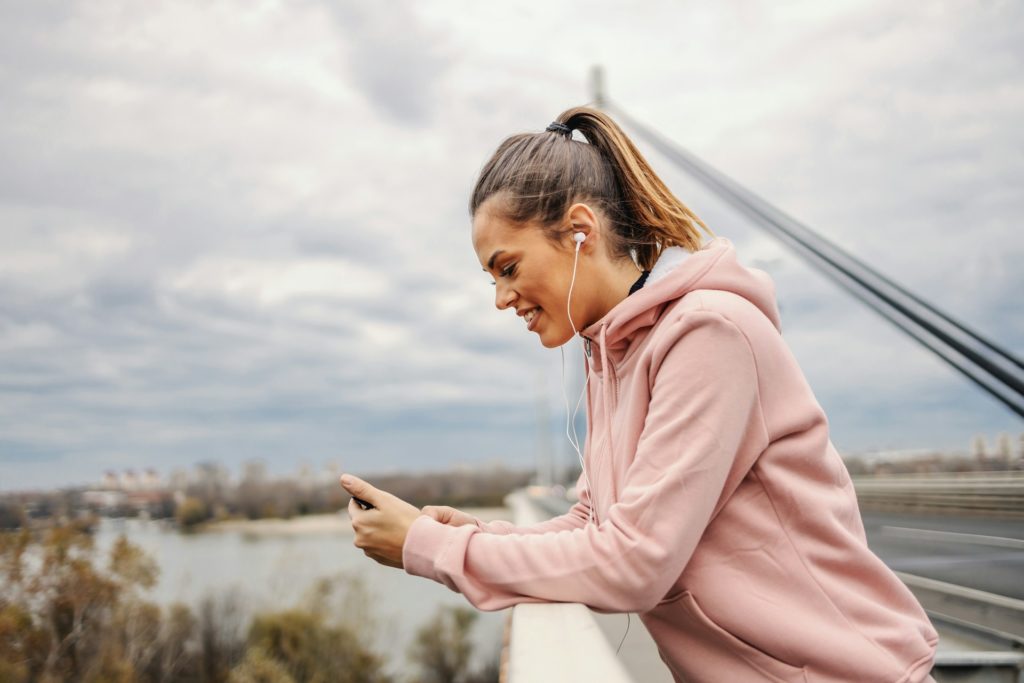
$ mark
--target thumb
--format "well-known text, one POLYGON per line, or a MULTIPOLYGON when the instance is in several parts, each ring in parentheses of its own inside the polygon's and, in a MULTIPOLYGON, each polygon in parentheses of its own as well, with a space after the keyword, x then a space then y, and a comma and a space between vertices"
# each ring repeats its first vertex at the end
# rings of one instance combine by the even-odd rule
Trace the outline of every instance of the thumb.
POLYGON ((451 519, 453 510, 450 507, 436 506, 429 505, 422 508, 421 513, 430 517, 443 524, 447 524, 451 519))
POLYGON ((340 479, 341 486, 350 494, 368 502, 376 507, 379 507, 379 491, 370 484, 355 476, 350 474, 343 474, 340 479))

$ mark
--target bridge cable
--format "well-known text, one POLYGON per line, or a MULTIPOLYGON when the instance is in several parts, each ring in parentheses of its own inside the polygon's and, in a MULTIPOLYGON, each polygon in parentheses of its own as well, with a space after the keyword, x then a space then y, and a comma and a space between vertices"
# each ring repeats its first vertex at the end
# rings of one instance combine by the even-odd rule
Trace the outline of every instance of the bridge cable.
POLYGON ((605 107, 611 110, 670 160, 707 185, 729 204, 756 219, 767 229, 799 252, 814 267, 938 356, 944 361, 1020 416, 1024 418, 1024 381, 1014 377, 1013 373, 954 338, 915 311, 911 310, 837 261, 841 259, 854 264, 862 273, 881 281, 893 290, 917 304, 1019 368, 1024 368, 1024 362, 949 316, 818 235, 812 230, 690 154, 637 122, 619 109, 605 101, 605 107), (901 322, 899 318, 885 312, 871 301, 883 303, 976 365, 1013 392, 1016 396, 1009 396, 981 378, 901 322), (823 244, 834 256, 828 256, 816 243, 823 244), (874 300, 865 298, 863 291, 870 292, 874 300), (798 230, 805 234, 804 239, 794 233, 798 230))

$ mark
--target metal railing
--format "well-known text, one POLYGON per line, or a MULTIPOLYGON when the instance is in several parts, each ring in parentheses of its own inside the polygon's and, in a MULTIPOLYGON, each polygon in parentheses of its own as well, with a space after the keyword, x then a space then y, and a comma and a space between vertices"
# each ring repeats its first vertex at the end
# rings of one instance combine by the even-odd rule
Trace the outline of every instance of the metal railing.
POLYGON ((1024 601, 902 572, 895 573, 909 587, 926 611, 934 618, 960 625, 995 636, 1000 639, 1016 643, 1018 647, 1024 646, 1024 601))
MULTIPOLYGON (((506 683, 545 681, 628 683, 667 674, 652 648, 638 648, 637 660, 647 656, 653 668, 638 673, 623 663, 629 656, 618 657, 611 644, 621 632, 621 621, 609 629, 608 618, 622 616, 595 614, 583 605, 574 603, 520 604, 511 609, 509 644, 502 680, 506 683)), ((939 682, 951 680, 979 683, 993 681, 1024 682, 1024 601, 901 572, 896 572, 929 614, 942 638, 932 674, 939 682)), ((1024 472, 932 476, 930 485, 916 486, 929 477, 879 477, 871 482, 882 483, 873 494, 879 501, 903 497, 917 487, 918 504, 941 505, 943 510, 994 509, 992 503, 980 504, 974 498, 1006 497, 1006 491, 1024 482, 1024 472)), ((536 524, 564 511, 552 499, 531 497, 526 491, 517 491, 506 498, 518 525, 536 524)), ((649 634, 638 624, 630 637, 650 640, 649 634)))
POLYGON ((861 508, 900 512, 964 513, 1016 518, 1024 518, 1024 472, 1014 471, 894 475, 855 477, 853 481, 861 508))

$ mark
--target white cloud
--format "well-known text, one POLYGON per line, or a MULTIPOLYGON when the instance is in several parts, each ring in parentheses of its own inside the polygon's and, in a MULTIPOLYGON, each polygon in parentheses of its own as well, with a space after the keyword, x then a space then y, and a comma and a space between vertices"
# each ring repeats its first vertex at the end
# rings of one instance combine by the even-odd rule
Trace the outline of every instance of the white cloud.
POLYGON ((204 258, 194 263, 171 284, 171 288, 189 293, 222 295, 263 306, 283 305, 304 297, 327 298, 340 307, 348 300, 369 296, 382 298, 391 295, 388 281, 383 274, 361 265, 339 259, 314 259, 256 260, 228 257, 224 258, 204 258))
MULTIPOLYGON (((1015 3, 954 2, 920 7, 878 2, 681 4, 553 3, 357 5, 308 2, 129 4, 110 2, 9 5, 0 10, 0 64, 0 120, 0 456, 4 486, 45 483, 55 470, 32 462, 59 459, 62 481, 85 480, 126 459, 167 468, 213 456, 231 463, 258 454, 285 470, 298 450, 310 459, 343 456, 354 468, 436 467, 500 454, 516 464, 533 462, 537 395, 547 395, 559 423, 558 354, 540 348, 511 313, 495 313, 491 291, 470 246, 466 201, 478 170, 505 134, 543 128, 560 110, 587 100, 586 73, 594 62, 606 65, 610 93, 624 108, 883 270, 1019 351, 1024 347, 1020 292, 1024 246, 1015 223, 1022 211, 1023 13, 1015 3)), ((777 280, 786 336, 826 409, 841 445, 965 445, 971 433, 1014 428, 1006 412, 866 313, 654 153, 653 164, 717 233, 733 238, 744 260, 766 267, 777 280)))

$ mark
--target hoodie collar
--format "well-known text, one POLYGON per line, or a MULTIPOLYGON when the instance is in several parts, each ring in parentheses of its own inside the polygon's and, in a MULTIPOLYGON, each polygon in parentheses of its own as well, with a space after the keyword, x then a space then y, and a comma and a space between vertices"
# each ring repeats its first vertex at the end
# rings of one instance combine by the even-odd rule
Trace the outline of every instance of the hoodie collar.
POLYGON ((619 363, 625 356, 632 342, 655 324, 668 304, 697 289, 709 289, 729 291, 749 300, 756 306, 780 329, 780 324, 773 285, 769 277, 760 270, 747 268, 739 263, 732 243, 724 238, 713 238, 697 251, 691 253, 680 247, 669 247, 661 254, 643 288, 622 300, 598 321, 584 328, 579 334, 592 345, 597 343, 599 353, 590 355, 595 370, 608 363, 619 363))
POLYGON ((678 246, 672 246, 663 250, 651 271, 646 284, 653 284, 667 275, 673 270, 682 264, 692 253, 685 248, 678 246))

